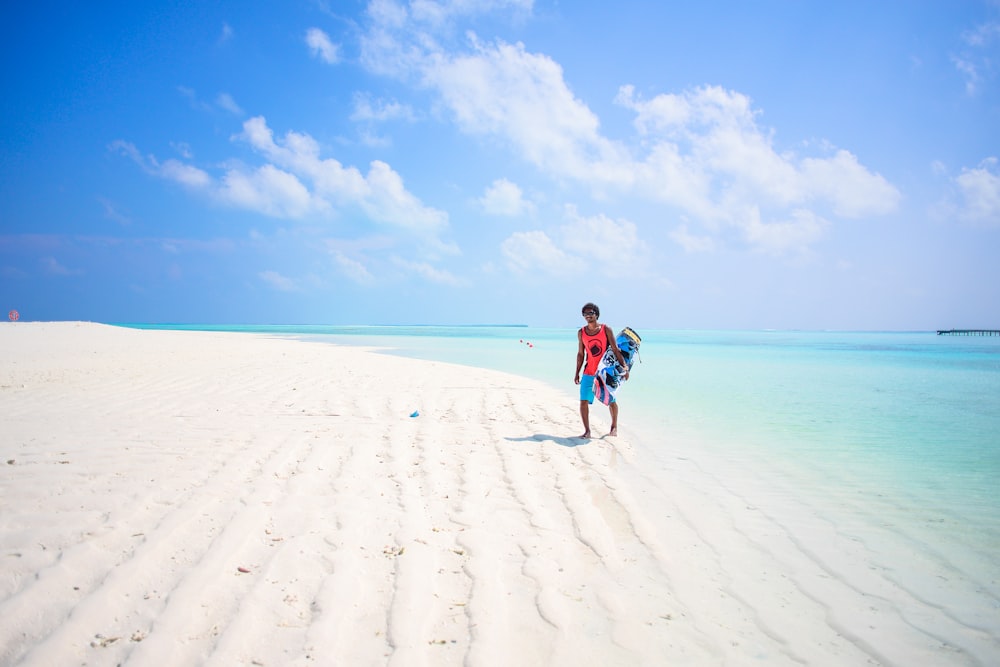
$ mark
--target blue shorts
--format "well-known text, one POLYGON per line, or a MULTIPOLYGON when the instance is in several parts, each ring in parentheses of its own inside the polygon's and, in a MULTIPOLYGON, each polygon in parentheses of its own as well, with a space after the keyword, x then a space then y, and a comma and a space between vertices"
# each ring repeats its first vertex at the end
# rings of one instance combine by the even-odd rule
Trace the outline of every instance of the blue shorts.
MULTIPOLYGON (((584 374, 581 376, 580 389, 580 401, 586 401, 591 405, 595 399, 594 386, 595 375, 590 375, 584 374)), ((611 402, 614 404, 615 400, 613 396, 611 402)))

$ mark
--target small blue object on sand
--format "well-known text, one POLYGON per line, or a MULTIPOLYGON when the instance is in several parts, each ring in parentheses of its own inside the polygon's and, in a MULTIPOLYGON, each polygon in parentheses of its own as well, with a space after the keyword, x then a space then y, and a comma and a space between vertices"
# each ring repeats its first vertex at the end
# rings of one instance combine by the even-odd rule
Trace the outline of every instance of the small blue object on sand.
POLYGON ((412 418, 418 417, 419 416, 419 412, 415 410, 409 416, 412 418))

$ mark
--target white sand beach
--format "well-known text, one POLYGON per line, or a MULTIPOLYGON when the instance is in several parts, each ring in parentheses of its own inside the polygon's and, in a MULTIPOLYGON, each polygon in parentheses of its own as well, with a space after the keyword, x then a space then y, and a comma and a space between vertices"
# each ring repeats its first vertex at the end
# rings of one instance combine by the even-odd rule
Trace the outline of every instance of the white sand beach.
MULTIPOLYGON (((866 561, 836 527, 804 517, 800 526, 779 523, 692 461, 674 460, 666 470, 651 470, 624 425, 620 437, 581 441, 575 396, 512 375, 378 354, 370 350, 238 333, 143 331, 86 323, 15 323, 0 326, 0 665, 759 665, 987 664, 998 642, 977 608, 942 609, 940 582, 928 581, 921 598, 862 565, 866 561)), ((606 411, 593 411, 596 432, 607 432, 606 411)))

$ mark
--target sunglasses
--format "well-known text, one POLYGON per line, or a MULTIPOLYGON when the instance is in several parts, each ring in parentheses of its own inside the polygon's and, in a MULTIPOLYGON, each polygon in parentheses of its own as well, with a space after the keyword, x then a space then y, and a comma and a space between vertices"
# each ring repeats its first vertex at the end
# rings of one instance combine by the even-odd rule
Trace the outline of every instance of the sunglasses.
POLYGON ((596 316, 596 312, 592 310, 587 310, 582 312, 583 316, 596 316))

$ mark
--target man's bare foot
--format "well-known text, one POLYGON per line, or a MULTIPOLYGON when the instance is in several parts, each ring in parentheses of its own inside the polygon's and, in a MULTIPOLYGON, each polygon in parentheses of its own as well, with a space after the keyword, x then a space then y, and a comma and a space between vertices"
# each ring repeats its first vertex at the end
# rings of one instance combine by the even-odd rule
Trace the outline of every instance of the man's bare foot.
POLYGON ((589 439, 591 438, 591 434, 589 430, 578 436, 578 437, 582 439, 589 439))
POLYGON ((608 435, 611 436, 618 436, 617 429, 616 427, 611 429, 608 435))

